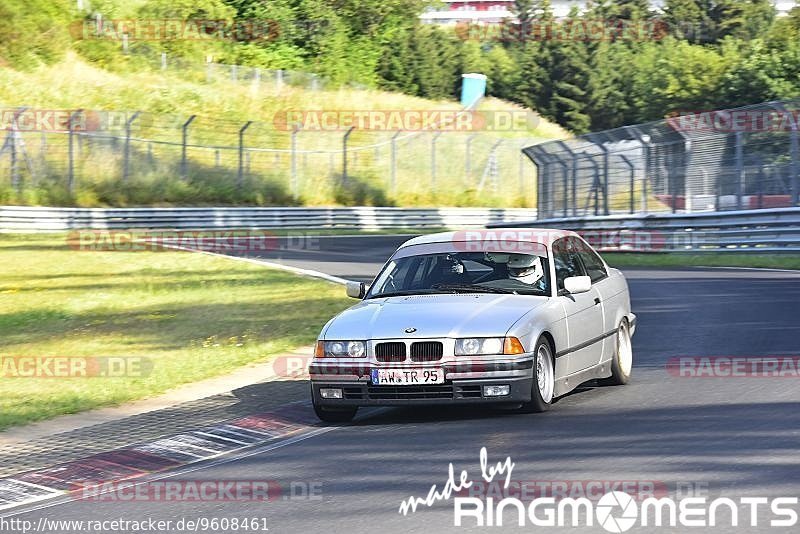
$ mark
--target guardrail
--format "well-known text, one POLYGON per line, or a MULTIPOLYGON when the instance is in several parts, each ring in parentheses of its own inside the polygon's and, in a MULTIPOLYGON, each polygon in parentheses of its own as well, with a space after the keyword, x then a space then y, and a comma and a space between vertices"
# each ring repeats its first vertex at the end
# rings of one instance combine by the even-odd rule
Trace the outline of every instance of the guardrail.
POLYGON ((41 232, 77 229, 183 229, 187 230, 256 228, 265 229, 295 228, 312 229, 334 228, 368 230, 378 230, 398 228, 479 227, 501 222, 512 223, 534 219, 537 213, 535 209, 519 208, 504 209, 496 208, 403 208, 381 207, 319 208, 254 207, 164 208, 68 208, 0 206, 0 232, 41 232))
POLYGON ((573 230, 584 236, 590 244, 602 251, 658 252, 721 252, 800 253, 800 208, 782 208, 778 209, 721 212, 694 214, 666 214, 618 215, 578 218, 562 218, 494 223, 488 224, 489 228, 510 227, 549 227, 573 230))

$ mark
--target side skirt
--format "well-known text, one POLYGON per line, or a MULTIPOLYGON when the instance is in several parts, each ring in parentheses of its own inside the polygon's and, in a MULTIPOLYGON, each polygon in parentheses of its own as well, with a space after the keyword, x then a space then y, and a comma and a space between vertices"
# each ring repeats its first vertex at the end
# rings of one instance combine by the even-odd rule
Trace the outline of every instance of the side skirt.
POLYGON ((611 361, 605 361, 596 365, 564 377, 556 379, 554 396, 561 396, 571 391, 583 383, 591 380, 611 377, 611 361))

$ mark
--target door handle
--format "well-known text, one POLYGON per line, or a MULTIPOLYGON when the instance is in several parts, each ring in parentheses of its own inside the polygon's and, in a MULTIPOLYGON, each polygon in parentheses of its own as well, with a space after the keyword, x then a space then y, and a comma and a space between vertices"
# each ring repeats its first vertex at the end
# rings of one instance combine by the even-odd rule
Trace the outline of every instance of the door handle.
POLYGON ((601 303, 601 299, 599 297, 595 297, 594 299, 594 303, 595 305, 599 305, 601 303))

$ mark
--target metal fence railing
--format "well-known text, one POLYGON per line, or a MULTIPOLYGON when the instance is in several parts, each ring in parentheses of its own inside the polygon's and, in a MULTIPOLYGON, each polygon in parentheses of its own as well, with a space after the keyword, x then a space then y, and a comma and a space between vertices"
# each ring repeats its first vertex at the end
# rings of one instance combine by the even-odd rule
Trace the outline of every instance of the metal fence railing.
POLYGON ((535 209, 471 208, 414 208, 368 207, 313 208, 295 207, 236 207, 192 208, 75 208, 0 206, 0 232, 42 232, 78 229, 105 229, 114 230, 147 229, 211 230, 230 229, 306 229, 340 228, 366 230, 425 228, 479 228, 494 223, 504 222, 510 224, 536 219, 535 209))
POLYGON ((760 209, 686 214, 677 213, 594 216, 561 218, 533 221, 505 221, 498 223, 489 223, 488 227, 526 227, 539 225, 576 231, 598 250, 606 252, 654 252, 721 253, 726 252, 749 253, 800 253, 800 208, 760 209))
POLYGON ((800 100, 765 103, 722 111, 685 111, 663 120, 583 135, 566 141, 550 141, 523 149, 538 168, 537 204, 540 218, 577 217, 618 213, 685 213, 798 206, 800 189, 800 150, 798 146, 798 121, 800 117, 800 100))
POLYGON ((33 108, 0 106, 5 136, 0 137, 0 202, 15 204, 33 191, 47 189, 51 195, 40 204, 72 204, 83 195, 105 195, 93 202, 91 198, 79 204, 115 205, 115 191, 125 189, 128 205, 152 204, 152 200, 136 201, 137 191, 157 192, 158 202, 181 204, 180 196, 193 189, 210 197, 200 204, 319 205, 427 205, 529 207, 535 202, 535 171, 520 149, 542 139, 527 137, 502 137, 490 132, 370 130, 307 130, 288 127, 280 122, 280 115, 253 121, 124 111, 42 110, 33 108), (237 201, 242 197, 231 194, 232 202, 212 195, 215 190, 224 196, 233 191, 257 191, 249 201, 237 201))

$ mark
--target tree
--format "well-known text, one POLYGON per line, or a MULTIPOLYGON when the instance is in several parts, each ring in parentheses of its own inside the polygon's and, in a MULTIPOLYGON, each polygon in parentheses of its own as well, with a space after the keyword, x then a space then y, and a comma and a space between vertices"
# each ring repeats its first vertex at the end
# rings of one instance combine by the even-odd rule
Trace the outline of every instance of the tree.
POLYGON ((542 39, 542 29, 552 27, 555 21, 549 0, 531 0, 517 3, 516 8, 529 26, 517 32, 518 38, 510 43, 511 54, 518 66, 518 75, 513 85, 513 99, 545 116, 551 117, 552 93, 553 84, 549 74, 552 68, 552 44, 546 38, 542 39))
POLYGON ((71 13, 70 8, 72 2, 65 0, 3 0, 0 4, 0 66, 4 63, 17 67, 31 67, 43 62, 49 63, 61 58, 67 46, 69 35, 68 31, 71 13))
MULTIPOLYGON (((552 99, 547 111, 554 120, 575 133, 585 133, 590 126, 589 103, 591 99, 590 82, 589 53, 585 43, 575 39, 567 39, 563 41, 553 41, 550 48, 551 56, 550 68, 548 72, 552 88, 552 99)), ((567 20, 561 24, 568 25, 580 22, 567 20)))
POLYGON ((776 13, 771 0, 665 0, 664 11, 666 20, 675 31, 676 36, 698 43, 702 42, 717 43, 728 36, 744 39, 752 39, 764 34, 774 21, 776 13))
POLYGON ((415 28, 413 36, 413 72, 414 82, 418 88, 418 96, 437 99, 451 98, 457 95, 460 84, 460 70, 461 60, 459 46, 461 42, 454 36, 434 26, 420 25, 415 28))
POLYGON ((593 50, 590 61, 591 72, 589 88, 590 94, 591 130, 603 130, 634 122, 636 117, 636 111, 633 107, 630 81, 633 77, 633 60, 635 51, 640 45, 616 41, 618 42, 600 42, 593 50))
POLYGON ((718 41, 728 36, 744 39, 752 39, 764 34, 771 25, 775 18, 776 12, 771 0, 717 0, 711 9, 711 17, 716 24, 717 31, 716 40, 718 41))

